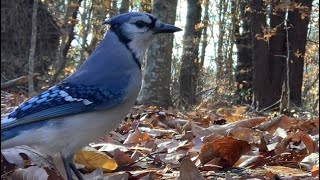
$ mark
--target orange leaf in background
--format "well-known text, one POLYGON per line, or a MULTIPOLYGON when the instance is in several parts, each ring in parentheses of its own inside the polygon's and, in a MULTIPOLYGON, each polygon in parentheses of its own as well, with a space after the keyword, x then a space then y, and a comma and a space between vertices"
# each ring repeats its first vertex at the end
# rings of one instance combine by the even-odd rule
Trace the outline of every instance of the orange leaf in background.
POLYGON ((312 168, 311 173, 313 178, 314 177, 319 177, 319 166, 314 165, 312 168))
POLYGON ((84 168, 87 172, 91 172, 97 169, 97 168, 101 168, 104 172, 108 172, 112 171, 116 169, 118 165, 117 165, 116 161, 107 155, 94 149, 95 148, 89 148, 82 150, 75 155, 75 159, 74 161, 79 164, 83 165, 86 167, 84 168))
POLYGON ((231 137, 225 137, 227 138, 223 138, 215 140, 209 143, 204 144, 201 149, 200 151, 199 158, 202 164, 205 164, 211 160, 215 158, 220 157, 221 159, 219 165, 223 167, 232 167, 242 155, 246 153, 251 150, 251 148, 250 144, 246 141, 238 140, 231 137))
POLYGON ((317 150, 317 146, 316 144, 309 135, 304 133, 305 132, 299 131, 298 132, 294 132, 289 135, 286 138, 287 141, 297 142, 297 143, 301 141, 306 145, 306 148, 309 152, 310 153, 316 152, 317 150))
POLYGON ((147 141, 151 139, 149 135, 150 134, 145 133, 141 133, 137 128, 133 133, 129 133, 129 134, 126 140, 125 140, 123 144, 137 144, 141 142, 147 141))
POLYGON ((259 129, 263 131, 267 131, 271 134, 275 134, 274 133, 278 127, 282 128, 286 130, 299 123, 299 120, 292 118, 289 117, 285 115, 281 115, 271 119, 271 120, 260 125, 258 128, 259 129))
POLYGON ((236 128, 233 128, 229 130, 228 131, 228 136, 230 136, 240 140, 246 141, 251 143, 254 142, 254 136, 253 138, 254 131, 248 128, 238 127, 234 127, 236 128))

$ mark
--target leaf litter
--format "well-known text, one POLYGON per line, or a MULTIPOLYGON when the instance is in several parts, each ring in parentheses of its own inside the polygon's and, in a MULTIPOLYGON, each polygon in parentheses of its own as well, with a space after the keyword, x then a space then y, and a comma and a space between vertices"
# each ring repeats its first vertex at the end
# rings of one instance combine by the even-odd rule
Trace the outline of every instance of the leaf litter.
MULTIPOLYGON (((175 109, 165 109, 153 106, 135 106, 123 122, 114 131, 90 144, 75 155, 75 162, 82 173, 85 179, 112 179, 131 180, 160 179, 179 179, 183 180, 202 179, 319 179, 319 118, 293 118, 282 114, 271 118, 267 115, 259 116, 248 113, 246 108, 242 106, 230 108, 220 108, 216 111, 202 109, 198 109, 192 112, 181 112, 175 109)), ((2 179, 10 178, 19 179, 63 179, 64 172, 61 173, 61 164, 52 163, 51 159, 28 147, 24 146, 1 151, 1 169, 2 179)), ((21 103, 21 97, 5 94, 0 97, 6 102, 1 106, 2 116, 11 111, 13 107, 21 103)))

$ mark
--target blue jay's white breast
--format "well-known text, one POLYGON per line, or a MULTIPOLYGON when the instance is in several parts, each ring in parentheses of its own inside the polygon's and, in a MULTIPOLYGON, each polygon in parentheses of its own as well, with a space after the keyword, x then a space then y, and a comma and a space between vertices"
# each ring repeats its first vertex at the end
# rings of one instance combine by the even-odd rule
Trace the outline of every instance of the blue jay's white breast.
POLYGON ((126 100, 122 103, 110 109, 97 111, 69 116, 48 120, 46 124, 37 129, 33 129, 27 130, 7 141, 2 142, 2 148, 8 148, 23 144, 28 145, 37 149, 41 152, 50 155, 55 155, 61 152, 64 156, 70 155, 79 150, 84 146, 114 129, 123 119, 132 107, 140 90, 141 82, 141 74, 139 69, 139 72, 133 73, 132 76, 136 80, 132 82, 129 88, 126 100))

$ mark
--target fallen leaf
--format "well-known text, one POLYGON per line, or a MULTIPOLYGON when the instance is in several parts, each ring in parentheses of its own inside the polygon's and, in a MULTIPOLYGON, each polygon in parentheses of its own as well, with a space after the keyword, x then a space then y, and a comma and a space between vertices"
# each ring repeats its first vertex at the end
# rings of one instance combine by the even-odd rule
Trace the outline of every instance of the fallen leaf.
POLYGON ((127 138, 124 142, 123 144, 137 144, 141 142, 147 141, 151 139, 149 135, 146 133, 139 132, 141 131, 137 129, 132 133, 129 133, 128 137, 127 138))
POLYGON ((317 165, 314 165, 311 170, 311 173, 312 177, 319 177, 319 165, 315 166, 317 165))
MULTIPOLYGON (((13 172, 11 176, 12 179, 17 180, 34 180, 47 179, 49 176, 45 169, 41 167, 35 166, 30 166, 30 167, 23 169, 18 169, 13 172)), ((62 176, 60 179, 61 180, 63 180, 62 176)))
POLYGON ((291 176, 306 176, 308 175, 307 172, 305 172, 299 169, 293 168, 282 166, 265 166, 267 167, 263 167, 267 170, 273 173, 274 174, 288 177, 291 176))
POLYGON ((259 125, 258 128, 259 129, 263 131, 268 131, 271 135, 272 133, 273 135, 277 128, 282 128, 286 130, 293 126, 298 124, 299 122, 299 121, 293 118, 291 118, 285 115, 281 115, 259 125))
POLYGON ((3 156, 9 163, 17 165, 18 168, 23 168, 30 165, 36 165, 40 167, 54 167, 53 163, 51 162, 50 158, 49 158, 45 156, 33 149, 28 146, 24 145, 20 146, 17 146, 15 147, 2 150, 1 149, 1 153, 3 156))
POLYGON ((251 150, 251 146, 250 145, 247 141, 239 140, 235 139, 231 137, 228 137, 224 138, 218 139, 208 143, 204 144, 200 151, 199 158, 202 164, 205 164, 211 160, 215 158, 220 157, 221 159, 219 165, 223 167, 232 167, 238 160, 241 156, 251 150))
POLYGON ((186 157, 182 160, 180 168, 180 179, 183 180, 203 180, 205 179, 201 174, 199 170, 195 165, 190 159, 191 158, 186 157))
POLYGON ((87 172, 91 172, 99 168, 100 168, 104 171, 102 172, 108 172, 112 171, 116 169, 118 165, 117 165, 116 161, 107 155, 103 153, 98 151, 93 148, 86 147, 80 151, 75 155, 75 160, 73 160, 77 163, 85 166, 85 168, 84 168, 87 172))
POLYGON ((126 154, 120 150, 119 149, 115 149, 114 152, 114 159, 118 165, 119 167, 123 167, 130 164, 134 162, 134 160, 126 154))
POLYGON ((313 167, 317 165, 319 166, 319 152, 315 153, 312 153, 304 158, 304 160, 303 158, 299 164, 303 166, 308 170, 310 171, 313 167))

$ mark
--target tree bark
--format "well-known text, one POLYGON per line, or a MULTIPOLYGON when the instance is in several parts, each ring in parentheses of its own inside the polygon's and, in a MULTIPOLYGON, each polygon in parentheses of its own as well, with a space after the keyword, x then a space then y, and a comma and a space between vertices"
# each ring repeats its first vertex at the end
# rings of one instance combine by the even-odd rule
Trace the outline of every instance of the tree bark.
POLYGON ((250 5, 248 0, 244 0, 239 3, 239 15, 242 22, 241 27, 242 31, 240 35, 240 26, 236 27, 235 37, 236 39, 236 44, 238 51, 236 70, 235 77, 236 77, 237 87, 236 93, 238 96, 238 103, 243 103, 252 104, 252 90, 253 86, 252 82, 253 76, 253 68, 252 43, 250 23, 251 23, 251 19, 249 11, 246 11, 246 8, 250 5))
POLYGON ((33 97, 36 93, 34 89, 34 83, 33 79, 34 75, 34 70, 35 52, 37 36, 37 20, 38 4, 38 0, 34 0, 33 6, 32 21, 32 26, 31 39, 31 43, 29 55, 29 61, 28 66, 29 64, 28 82, 29 97, 33 97))
POLYGON ((224 63, 225 65, 223 53, 223 48, 225 32, 225 23, 226 11, 228 6, 226 0, 221 0, 219 6, 219 21, 218 25, 219 31, 217 46, 218 55, 216 59, 216 85, 218 89, 218 92, 221 88, 226 86, 222 84, 226 81, 225 74, 225 68, 224 63))
MULTIPOLYGON (((154 41, 149 48, 147 53, 147 57, 145 63, 145 67, 143 73, 143 80, 142 89, 138 98, 138 104, 155 105, 159 106, 166 107, 172 106, 172 102, 170 90, 171 84, 171 66, 172 58, 173 38, 173 34, 164 34, 156 37, 154 41)), ((153 9, 152 13, 162 21, 172 24, 175 24, 176 14, 177 0, 154 0, 153 9)))
POLYGON ((208 44, 208 36, 207 32, 209 23, 209 4, 210 4, 209 0, 205 0, 203 1, 204 7, 204 11, 203 24, 202 39, 201 55, 200 58, 200 65, 203 66, 204 64, 205 56, 206 52, 206 48, 208 44))
POLYGON ((140 5, 140 11, 143 12, 151 13, 152 11, 152 1, 150 0, 141 0, 140 5))
POLYGON ((120 14, 125 13, 129 11, 129 4, 130 4, 129 0, 122 0, 121 3, 120 9, 119 10, 120 14))
POLYGON ((272 93, 270 73, 270 65, 268 61, 269 57, 269 53, 268 46, 267 42, 263 39, 259 38, 260 35, 263 35, 263 31, 262 27, 266 27, 266 17, 263 11, 265 8, 263 0, 257 0, 251 2, 252 17, 251 25, 253 50, 252 56, 253 54, 253 68, 254 66, 253 75, 253 80, 254 102, 253 106, 258 110, 265 108, 274 103, 274 101, 271 97, 272 93))
POLYGON ((185 30, 183 38, 184 39, 183 46, 183 54, 181 60, 181 66, 179 79, 180 83, 180 96, 182 105, 189 109, 193 107, 197 102, 196 96, 197 84, 199 73, 199 64, 200 64, 198 56, 199 54, 199 46, 201 35, 201 30, 196 28, 199 23, 200 23, 201 19, 201 5, 198 0, 187 0, 188 5, 186 23, 185 30))
POLYGON ((68 1, 67 13, 66 11, 65 21, 64 25, 68 28, 68 31, 67 36, 62 38, 61 47, 60 45, 60 50, 58 53, 57 58, 59 59, 58 62, 59 62, 58 67, 56 70, 56 72, 53 76, 50 84, 51 86, 57 82, 60 74, 62 73, 67 63, 67 58, 68 52, 71 46, 71 42, 73 41, 75 34, 74 29, 77 22, 76 20, 80 5, 81 5, 82 0, 77 0, 79 1, 74 0, 73 0, 68 1), (76 6, 71 6, 71 3, 74 3, 78 5, 76 6))
POLYGON ((308 25, 310 20, 310 16, 312 5, 313 0, 304 1, 306 0, 292 0, 294 4, 307 9, 303 11, 299 8, 296 8, 292 11, 288 11, 288 26, 291 27, 288 31, 290 55, 290 77, 289 81, 290 87, 290 98, 293 103, 298 106, 301 106, 301 95, 303 78, 304 58, 306 43, 307 39, 308 25))
POLYGON ((271 99, 275 102, 281 99, 283 82, 286 78, 285 69, 286 71, 286 35, 284 27, 285 15, 285 10, 278 7, 282 4, 281 0, 274 0, 271 5, 272 5, 272 12, 270 15, 270 28, 273 34, 269 41, 269 52, 270 50, 269 58, 270 72, 271 79, 270 77, 271 82, 272 92, 270 99, 271 99))

